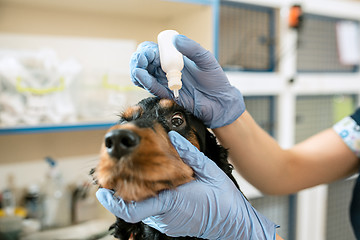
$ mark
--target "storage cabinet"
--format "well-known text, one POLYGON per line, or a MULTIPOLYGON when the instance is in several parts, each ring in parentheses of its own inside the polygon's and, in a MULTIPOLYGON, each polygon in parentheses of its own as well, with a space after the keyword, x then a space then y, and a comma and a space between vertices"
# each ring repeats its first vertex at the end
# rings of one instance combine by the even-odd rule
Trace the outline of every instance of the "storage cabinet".
MULTIPOLYGON (((131 53, 135 51, 137 44, 144 41, 156 41, 157 34, 164 29, 175 29, 199 42, 205 47, 212 49, 213 29, 213 23, 212 4, 207 1, 183 2, 151 0, 127 0, 121 1, 107 0, 99 2, 94 0, 88 1, 81 0, 65 1, 37 0, 33 1, 19 0, 0 0, 0 53, 9 50, 18 53, 27 52, 36 55, 44 48, 53 50, 57 55, 59 61, 65 61, 70 58, 76 60, 82 68, 81 72, 74 83, 67 90, 71 92, 77 115, 71 120, 54 122, 46 120, 33 124, 28 124, 20 121, 17 125, 0 124, 0 142, 1 162, 18 162, 38 159, 50 153, 43 150, 43 144, 56 145, 57 149, 65 148, 70 151, 55 151, 59 157, 84 154, 96 154, 99 148, 94 149, 93 138, 100 144, 105 130, 116 122, 118 113, 128 105, 136 102, 140 99, 149 95, 146 91, 133 86, 130 80, 128 66, 131 53), (15 143, 22 150, 14 154, 12 147, 15 143), (77 143, 80 139, 84 143, 79 145, 77 143), (57 141, 57 137, 64 140, 57 141), (77 145, 76 149, 70 146, 77 145)), ((36 90, 45 91, 50 87, 34 89, 25 84, 25 89, 23 93, 26 97, 41 96, 36 90)))

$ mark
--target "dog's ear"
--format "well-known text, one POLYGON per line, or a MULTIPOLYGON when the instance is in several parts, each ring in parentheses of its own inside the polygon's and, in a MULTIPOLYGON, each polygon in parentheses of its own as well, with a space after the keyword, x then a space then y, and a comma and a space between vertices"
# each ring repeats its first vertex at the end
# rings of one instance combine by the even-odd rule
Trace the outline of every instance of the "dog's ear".
POLYGON ((211 159, 223 170, 227 173, 231 173, 232 169, 231 167, 227 166, 228 160, 227 161, 228 156, 228 152, 224 147, 219 144, 218 143, 216 137, 208 130, 206 130, 205 137, 205 146, 204 153, 207 157, 211 159))
POLYGON ((205 155, 216 163, 218 167, 224 171, 227 175, 234 183, 239 190, 239 186, 236 181, 232 174, 233 168, 233 167, 228 161, 228 150, 223 147, 223 146, 219 144, 215 136, 208 130, 206 130, 205 139, 205 143, 206 147, 204 153, 205 155))
POLYGON ((111 235, 113 235, 116 239, 123 240, 128 240, 133 238, 130 238, 134 235, 136 235, 141 227, 141 223, 137 223, 133 224, 134 223, 128 223, 123 220, 119 218, 116 218, 116 222, 110 226, 109 230, 111 235))

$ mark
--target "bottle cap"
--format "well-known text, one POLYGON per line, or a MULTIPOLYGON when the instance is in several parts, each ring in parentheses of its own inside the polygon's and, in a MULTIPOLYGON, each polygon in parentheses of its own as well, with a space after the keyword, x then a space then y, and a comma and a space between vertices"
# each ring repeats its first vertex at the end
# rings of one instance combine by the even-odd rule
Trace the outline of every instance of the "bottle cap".
POLYGON ((181 89, 182 85, 181 77, 182 73, 179 71, 172 71, 168 73, 167 72, 166 76, 168 80, 168 86, 173 92, 176 99, 179 97, 179 90, 181 89))
POLYGON ((172 71, 168 73, 167 72, 166 76, 168 80, 168 87, 172 90, 177 89, 177 90, 181 89, 182 85, 182 83, 181 79, 182 73, 179 71, 172 71))

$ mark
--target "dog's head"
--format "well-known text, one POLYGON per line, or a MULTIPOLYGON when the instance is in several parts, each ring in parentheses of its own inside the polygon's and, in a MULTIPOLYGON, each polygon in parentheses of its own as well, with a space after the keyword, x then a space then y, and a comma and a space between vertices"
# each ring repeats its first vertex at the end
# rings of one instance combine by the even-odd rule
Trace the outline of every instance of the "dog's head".
MULTIPOLYGON (((174 188, 190 181, 194 178, 192 169, 182 161, 169 139, 168 132, 173 130, 179 133, 187 139, 201 151, 210 157, 218 158, 220 156, 211 156, 209 148, 219 148, 214 137, 207 129, 201 121, 171 100, 154 98, 148 98, 141 101, 136 105, 129 108, 121 114, 119 124, 109 129, 105 136, 101 151, 100 161, 95 171, 94 175, 99 185, 105 188, 112 189, 121 197, 126 201, 138 201, 158 194, 161 190, 174 188)), ((220 149, 222 155, 226 154, 225 149, 220 149)))

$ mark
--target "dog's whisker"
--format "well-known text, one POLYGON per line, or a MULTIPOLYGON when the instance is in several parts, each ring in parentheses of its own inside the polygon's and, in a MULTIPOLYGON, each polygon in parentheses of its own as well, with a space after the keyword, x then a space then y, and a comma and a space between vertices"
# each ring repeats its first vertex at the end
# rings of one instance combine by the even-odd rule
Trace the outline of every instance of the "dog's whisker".
POLYGON ((92 163, 97 162, 100 160, 100 155, 97 155, 97 156, 90 158, 86 159, 86 161, 84 162, 90 163, 94 164, 92 163))

